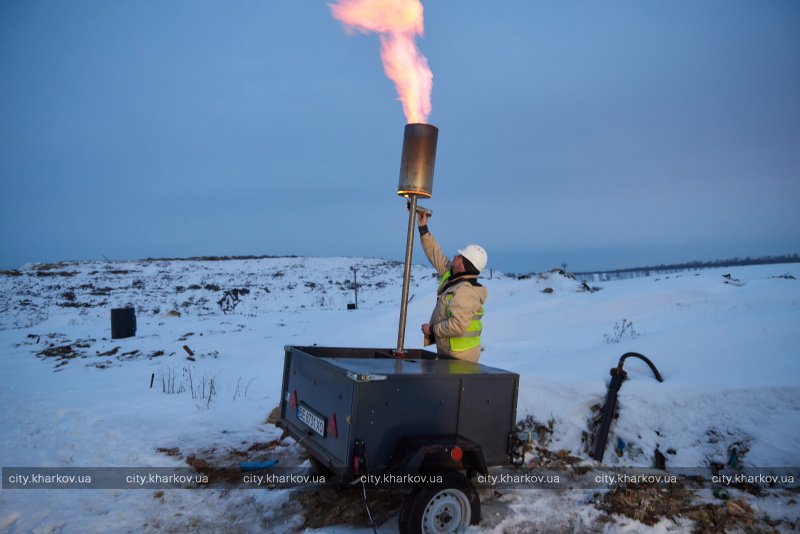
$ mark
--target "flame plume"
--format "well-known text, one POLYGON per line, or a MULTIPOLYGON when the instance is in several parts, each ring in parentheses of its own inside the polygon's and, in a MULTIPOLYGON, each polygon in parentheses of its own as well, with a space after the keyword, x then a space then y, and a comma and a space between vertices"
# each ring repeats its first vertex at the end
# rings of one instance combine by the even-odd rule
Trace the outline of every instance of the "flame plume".
POLYGON ((366 34, 371 32, 380 33, 381 55, 385 73, 395 84, 408 123, 425 123, 431 111, 431 104, 430 100, 433 76, 426 59, 417 48, 415 41, 416 34, 422 36, 424 31, 423 16, 423 8, 420 0, 340 0, 335 4, 329 4, 334 18, 342 22, 348 30, 357 30, 366 34))

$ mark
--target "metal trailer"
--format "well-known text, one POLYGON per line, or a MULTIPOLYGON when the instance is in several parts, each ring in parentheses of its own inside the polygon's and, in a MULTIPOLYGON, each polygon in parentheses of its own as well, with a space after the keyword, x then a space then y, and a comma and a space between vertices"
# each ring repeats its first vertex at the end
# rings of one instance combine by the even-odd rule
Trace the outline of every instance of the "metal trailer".
POLYGON ((480 521, 480 500, 469 478, 476 473, 487 474, 488 466, 509 465, 516 442, 515 425, 519 375, 484 365, 441 356, 425 350, 406 350, 404 359, 396 359, 390 349, 286 346, 279 425, 306 450, 315 463, 332 471, 344 481, 356 481, 364 474, 439 474, 441 482, 416 485, 404 502, 400 515, 400 527, 403 532, 451 532, 480 521))

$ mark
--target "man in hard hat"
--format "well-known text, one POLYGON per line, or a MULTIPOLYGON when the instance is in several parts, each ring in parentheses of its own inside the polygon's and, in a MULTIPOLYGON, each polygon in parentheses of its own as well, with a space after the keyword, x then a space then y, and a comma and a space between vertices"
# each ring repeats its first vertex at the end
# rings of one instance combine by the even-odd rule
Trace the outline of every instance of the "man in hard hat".
POLYGON ((459 250, 451 262, 442 251, 439 245, 427 228, 428 214, 418 211, 418 222, 422 246, 427 257, 439 274, 440 280, 437 295, 437 301, 429 322, 422 325, 426 346, 436 342, 437 353, 476 363, 480 356, 483 307, 488 295, 487 289, 477 282, 478 275, 487 266, 488 256, 482 247, 472 244, 459 250))

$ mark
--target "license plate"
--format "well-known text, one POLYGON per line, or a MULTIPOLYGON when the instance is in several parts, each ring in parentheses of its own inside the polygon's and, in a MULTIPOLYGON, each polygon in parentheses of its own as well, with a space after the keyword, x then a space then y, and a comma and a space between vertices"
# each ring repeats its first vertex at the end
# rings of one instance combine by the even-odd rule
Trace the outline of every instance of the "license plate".
POLYGON ((325 419, 319 416, 302 404, 300 404, 297 409, 297 418, 302 422, 308 426, 315 432, 321 436, 325 437, 326 424, 325 419))

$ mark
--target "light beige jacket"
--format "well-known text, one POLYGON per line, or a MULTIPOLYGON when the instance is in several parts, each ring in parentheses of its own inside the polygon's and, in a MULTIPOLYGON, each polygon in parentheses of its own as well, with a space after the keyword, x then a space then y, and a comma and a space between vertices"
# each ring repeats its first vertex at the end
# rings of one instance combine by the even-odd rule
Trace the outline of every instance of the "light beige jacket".
MULTIPOLYGON (((464 351, 454 351, 450 349, 450 337, 463 337, 467 328, 474 316, 484 304, 488 296, 488 290, 482 286, 475 286, 468 281, 477 279, 478 275, 463 275, 457 279, 463 282, 450 285, 443 291, 437 295, 437 300, 429 322, 435 337, 438 353, 473 362, 477 362, 480 356, 481 349, 480 345, 464 351), (448 297, 452 293, 449 305, 450 317, 447 316, 448 297)), ((421 236, 422 247, 427 257, 441 278, 451 267, 448 259, 433 236, 428 232, 421 236)), ((425 345, 430 344, 430 340, 426 336, 425 345)))

